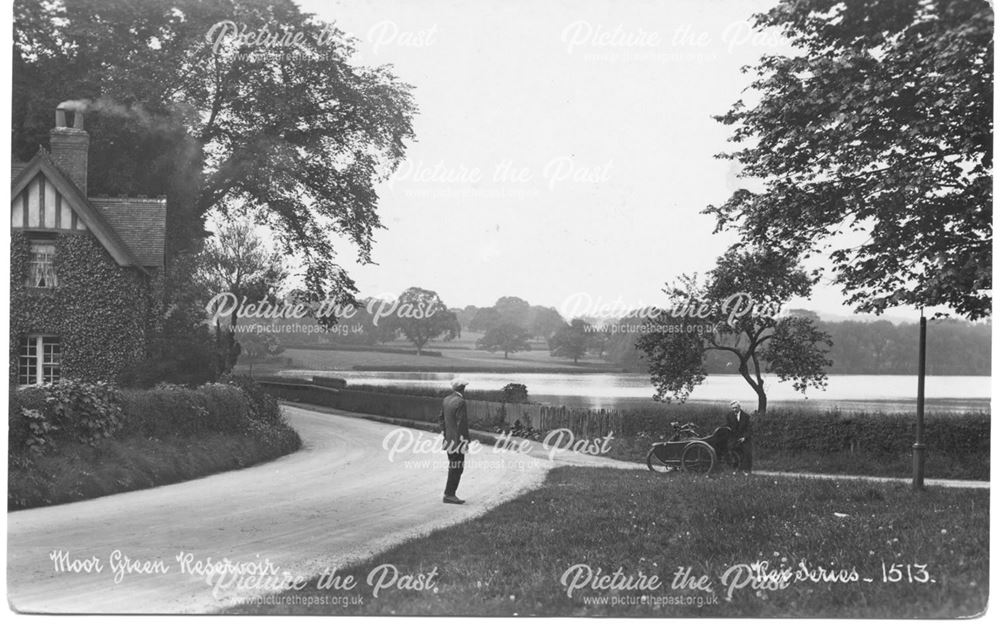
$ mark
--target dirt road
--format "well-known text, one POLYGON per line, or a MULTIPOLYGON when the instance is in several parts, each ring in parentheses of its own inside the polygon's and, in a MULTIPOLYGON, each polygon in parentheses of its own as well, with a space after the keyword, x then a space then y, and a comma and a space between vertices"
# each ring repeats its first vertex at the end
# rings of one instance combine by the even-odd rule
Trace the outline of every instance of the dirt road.
POLYGON ((8 600, 20 612, 73 613, 194 613, 216 610, 245 599, 248 594, 282 590, 285 577, 310 577, 371 555, 408 538, 473 517, 537 485, 554 464, 580 464, 634 468, 638 465, 566 452, 551 460, 539 450, 529 454, 498 451, 488 446, 471 456, 459 493, 469 500, 463 507, 441 504, 446 461, 428 433, 308 409, 286 407, 287 416, 304 441, 303 450, 266 464, 188 482, 75 503, 8 513, 8 600), (238 592, 237 577, 248 587, 238 592))

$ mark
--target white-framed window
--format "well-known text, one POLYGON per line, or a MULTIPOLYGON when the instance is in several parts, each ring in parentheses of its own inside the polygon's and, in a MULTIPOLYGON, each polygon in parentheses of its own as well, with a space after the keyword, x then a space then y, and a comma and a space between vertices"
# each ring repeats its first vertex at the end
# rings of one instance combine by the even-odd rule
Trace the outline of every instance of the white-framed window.
POLYGON ((59 382, 60 377, 61 353, 61 343, 59 337, 42 335, 29 335, 21 339, 18 361, 18 384, 25 385, 59 382))
POLYGON ((32 241, 30 245, 30 255, 28 263, 28 270, 26 283, 27 287, 44 288, 55 288, 58 284, 54 266, 55 246, 54 242, 32 241))

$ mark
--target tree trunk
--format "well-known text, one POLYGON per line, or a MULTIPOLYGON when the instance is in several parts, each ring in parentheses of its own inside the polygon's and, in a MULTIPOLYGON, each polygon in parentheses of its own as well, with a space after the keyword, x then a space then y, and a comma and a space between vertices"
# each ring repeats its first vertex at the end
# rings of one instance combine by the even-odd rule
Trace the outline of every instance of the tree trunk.
POLYGON ((508 359, 508 353, 506 350, 504 353, 504 358, 505 360, 508 359))
POLYGON ((766 393, 762 390, 757 391, 758 399, 758 405, 757 410, 758 414, 763 415, 766 413, 767 404, 767 400, 766 393))
POLYGON ((767 402, 766 392, 763 385, 763 381, 759 373, 759 365, 755 364, 758 372, 756 380, 751 376, 746 357, 740 361, 739 372, 744 379, 757 395, 758 401, 757 412, 762 415, 766 412, 767 402))
POLYGON ((764 382, 761 373, 760 363, 755 353, 751 355, 754 366, 757 384, 754 389, 758 396, 758 414, 763 415, 766 413, 767 403, 766 393, 764 387, 764 382))

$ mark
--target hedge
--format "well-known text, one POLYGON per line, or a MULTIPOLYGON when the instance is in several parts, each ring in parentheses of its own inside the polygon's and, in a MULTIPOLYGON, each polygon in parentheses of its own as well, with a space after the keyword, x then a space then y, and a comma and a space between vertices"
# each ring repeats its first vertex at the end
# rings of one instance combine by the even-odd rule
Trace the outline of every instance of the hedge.
MULTIPOLYGON (((754 447, 765 450, 785 451, 897 453, 909 451, 915 439, 915 414, 895 413, 777 408, 770 410, 762 417, 754 416, 752 427, 754 447)), ((600 436, 611 430, 623 437, 647 436, 656 438, 670 434, 670 421, 696 423, 704 434, 725 423, 725 412, 715 407, 701 404, 669 405, 661 410, 623 410, 611 412, 584 411, 588 416, 576 417, 572 425, 545 427, 571 427, 586 437, 600 436)), ((990 450, 990 414, 983 412, 931 414, 925 417, 924 442, 940 454, 957 456, 980 455, 988 457, 990 450)))
MULTIPOLYGON (((875 454, 910 451, 914 441, 916 419, 914 415, 897 413, 828 411, 807 413, 784 410, 768 412, 753 425, 753 438, 755 447, 793 451, 862 451, 875 454)), ((979 455, 990 457, 990 415, 984 412, 972 413, 932 415, 925 417, 924 442, 936 452, 956 456, 979 455)))
POLYGON ((31 458, 58 451, 61 444, 73 442, 92 443, 102 439, 141 436, 159 438, 172 436, 191 437, 212 433, 249 435, 295 450, 298 446, 298 436, 285 422, 276 400, 247 378, 231 378, 227 384, 207 384, 195 389, 167 385, 148 390, 119 390, 106 383, 93 383, 64 380, 58 383, 12 390, 9 400, 9 457, 12 467, 30 463, 31 458))

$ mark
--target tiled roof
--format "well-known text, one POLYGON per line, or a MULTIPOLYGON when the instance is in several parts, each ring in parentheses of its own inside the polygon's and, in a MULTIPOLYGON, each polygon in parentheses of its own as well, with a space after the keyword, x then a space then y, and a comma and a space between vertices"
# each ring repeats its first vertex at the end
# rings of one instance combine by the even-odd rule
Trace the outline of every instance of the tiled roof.
POLYGON ((92 197, 88 200, 102 215, 135 255, 144 267, 162 267, 164 263, 164 253, 166 222, 166 200, 161 198, 132 198, 92 197))
MULTIPOLYGON (((35 156, 13 179, 11 185, 11 198, 21 193, 35 176, 42 173, 64 197, 82 218, 89 229, 121 266, 135 266, 143 270, 143 264, 132 251, 101 211, 97 209, 89 199, 85 198, 75 184, 53 161, 45 149, 40 147, 35 156)), ((162 260, 155 265, 162 265, 162 260)))
MULTIPOLYGON (((113 241, 116 236, 127 249, 124 263, 129 260, 137 262, 144 267, 162 267, 164 263, 164 254, 166 230, 166 200, 162 198, 94 197, 83 200, 81 194, 77 197, 96 211, 114 234, 109 236, 113 241)), ((57 172, 59 176, 65 178, 63 183, 79 195, 79 190, 53 161, 47 151, 41 147, 35 157, 28 163, 12 162, 12 183, 16 184, 20 174, 28 167, 38 163, 43 163, 57 172)))

